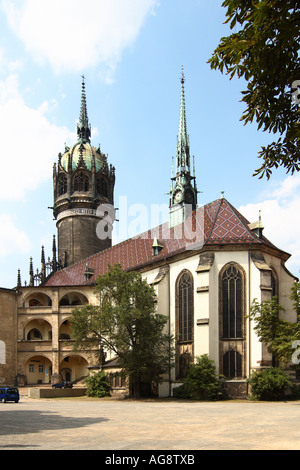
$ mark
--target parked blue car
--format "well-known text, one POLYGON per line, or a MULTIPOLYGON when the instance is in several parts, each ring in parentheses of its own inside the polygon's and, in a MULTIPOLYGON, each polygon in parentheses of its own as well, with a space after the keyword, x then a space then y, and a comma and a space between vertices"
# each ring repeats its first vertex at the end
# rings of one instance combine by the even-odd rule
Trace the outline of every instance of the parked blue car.
POLYGON ((62 381, 52 385, 52 388, 59 388, 63 389, 68 388, 72 388, 73 386, 71 382, 67 381, 62 381))
POLYGON ((15 387, 1 387, 0 385, 0 402, 4 403, 10 401, 14 401, 12 402, 18 403, 20 398, 18 389, 15 387))

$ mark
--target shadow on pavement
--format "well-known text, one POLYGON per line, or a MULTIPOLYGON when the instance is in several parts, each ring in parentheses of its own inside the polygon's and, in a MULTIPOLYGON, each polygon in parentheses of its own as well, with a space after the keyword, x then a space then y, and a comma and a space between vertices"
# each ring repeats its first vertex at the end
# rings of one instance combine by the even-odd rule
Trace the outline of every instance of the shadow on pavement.
MULTIPOLYGON (((24 410, 4 410, 1 405, 0 412, 0 419, 1 423, 0 430, 0 435, 10 435, 36 433, 47 430, 59 431, 60 430, 85 427, 95 423, 99 423, 107 421, 109 420, 107 418, 77 417, 68 417, 62 416, 58 413, 46 411, 24 410)), ((77 432, 81 432, 79 428, 77 432)))

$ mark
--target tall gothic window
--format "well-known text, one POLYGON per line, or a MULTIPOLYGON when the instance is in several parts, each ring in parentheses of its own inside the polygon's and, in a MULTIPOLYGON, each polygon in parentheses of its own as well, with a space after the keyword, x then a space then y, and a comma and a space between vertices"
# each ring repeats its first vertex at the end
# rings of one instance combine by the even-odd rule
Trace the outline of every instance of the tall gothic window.
POLYGON ((272 295, 272 299, 274 296, 278 296, 278 292, 277 277, 274 271, 272 271, 271 274, 271 283, 272 295))
POLYGON ((180 342, 193 340, 193 320, 194 316, 193 307, 193 283, 192 276, 188 272, 184 272, 179 281, 178 288, 178 336, 180 342))
POLYGON ((232 378, 241 377, 242 375, 242 358, 241 354, 237 351, 231 349, 231 350, 224 354, 223 359, 223 375, 227 378, 232 378))
POLYGON ((81 172, 79 173, 77 173, 74 179, 74 191, 85 192, 89 191, 89 179, 88 177, 85 173, 81 172))
POLYGON ((244 303, 245 297, 245 275, 241 267, 233 263, 231 263, 225 266, 220 276, 220 337, 219 348, 220 368, 219 372, 228 379, 241 378, 245 377, 246 369, 246 352, 247 348, 244 323, 245 317, 245 307, 244 303))
POLYGON ((176 376, 179 380, 186 376, 189 365, 193 360, 194 354, 194 305, 193 278, 190 272, 184 270, 178 277, 176 285, 176 336, 177 340, 176 347, 176 376))
POLYGON ((243 283, 242 274, 236 266, 230 265, 223 274, 222 279, 222 338, 242 338, 243 305, 243 283))
POLYGON ((66 193, 67 191, 67 177, 64 175, 60 177, 58 185, 58 196, 60 196, 66 193))

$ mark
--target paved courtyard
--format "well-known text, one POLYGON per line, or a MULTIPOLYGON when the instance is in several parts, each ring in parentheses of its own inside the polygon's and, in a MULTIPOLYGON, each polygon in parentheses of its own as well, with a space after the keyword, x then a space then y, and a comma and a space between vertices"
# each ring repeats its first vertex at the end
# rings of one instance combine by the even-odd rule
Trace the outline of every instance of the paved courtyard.
POLYGON ((248 450, 262 449, 285 450, 300 450, 300 401, 291 402, 259 403, 249 401, 207 402, 193 402, 169 400, 147 400, 143 401, 81 398, 73 399, 31 399, 25 396, 18 404, 12 403, 0 404, 0 450, 102 450, 106 451, 127 450, 163 450, 172 452, 180 450, 248 450))

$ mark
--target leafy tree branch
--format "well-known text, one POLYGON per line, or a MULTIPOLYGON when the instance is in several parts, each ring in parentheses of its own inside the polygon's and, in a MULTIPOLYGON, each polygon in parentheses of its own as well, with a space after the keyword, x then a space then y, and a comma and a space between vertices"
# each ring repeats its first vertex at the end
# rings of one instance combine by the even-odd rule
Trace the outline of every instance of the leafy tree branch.
POLYGON ((242 95, 241 101, 247 105, 241 119, 246 124, 256 121, 259 129, 275 134, 280 134, 278 140, 262 147, 258 155, 264 163, 255 171, 254 176, 270 178, 274 168, 283 167, 292 174, 300 170, 299 152, 300 148, 300 129, 299 114, 300 90, 298 99, 292 100, 292 93, 300 84, 300 61, 299 57, 300 23, 300 0, 224 0, 222 6, 227 9, 225 21, 234 32, 230 35, 221 39, 212 56, 208 61, 212 69, 217 69, 222 73, 226 72, 231 80, 234 76, 245 79, 248 88, 241 91, 242 95))

